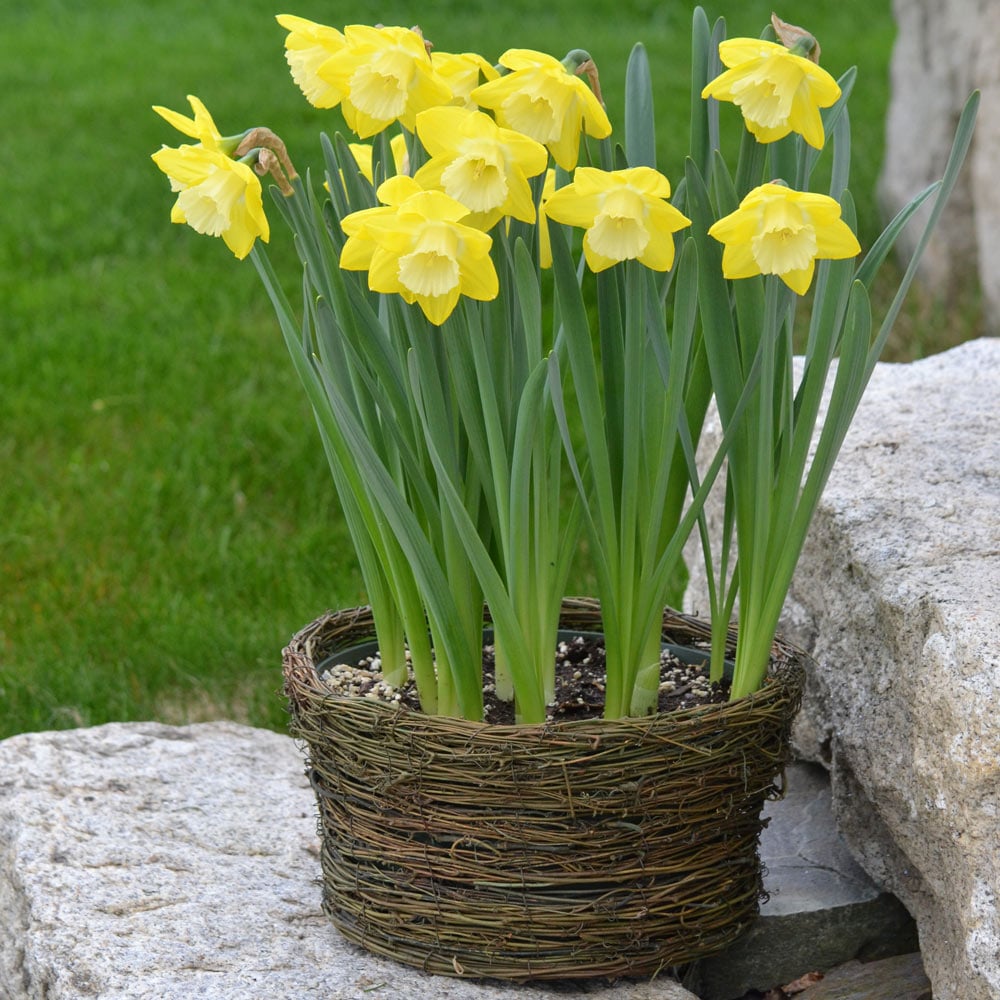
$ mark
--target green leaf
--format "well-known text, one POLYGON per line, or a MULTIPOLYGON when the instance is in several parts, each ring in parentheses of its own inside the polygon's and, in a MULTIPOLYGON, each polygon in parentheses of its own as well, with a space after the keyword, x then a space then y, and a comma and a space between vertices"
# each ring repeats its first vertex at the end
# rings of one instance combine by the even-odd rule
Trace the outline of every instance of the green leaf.
POLYGON ((655 124, 651 76, 647 52, 642 43, 637 43, 633 48, 627 65, 625 87, 625 148, 628 165, 632 167, 641 166, 656 167, 655 124))
POLYGON ((543 358, 541 290, 536 265, 524 240, 518 238, 514 247, 514 262, 516 298, 525 334, 527 359, 529 364, 533 365, 543 358))
POLYGON ((708 230, 715 220, 707 189, 701 175, 693 161, 689 159, 686 164, 687 213, 692 220, 691 234, 698 253, 698 292, 705 347, 720 414, 725 424, 730 421, 743 385, 739 370, 732 360, 741 356, 730 300, 730 290, 722 271, 722 248, 718 241, 708 235, 708 230))

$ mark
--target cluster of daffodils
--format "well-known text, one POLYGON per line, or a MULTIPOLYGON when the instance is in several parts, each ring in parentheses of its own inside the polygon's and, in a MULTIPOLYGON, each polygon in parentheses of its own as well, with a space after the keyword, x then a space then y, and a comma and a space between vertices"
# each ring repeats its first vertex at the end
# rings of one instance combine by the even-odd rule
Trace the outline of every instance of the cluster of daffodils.
MULTIPOLYGON (((595 273, 631 258, 658 272, 672 268, 676 233, 691 223, 670 201, 669 179, 648 165, 609 170, 577 165, 582 135, 605 140, 613 132, 601 100, 596 67, 588 52, 573 49, 562 61, 532 50, 509 49, 494 66, 478 54, 435 53, 417 29, 352 25, 341 31, 288 14, 276 18, 287 31, 286 56, 295 82, 315 108, 340 107, 347 125, 363 140, 399 125, 392 147, 396 175, 378 185, 378 207, 352 214, 340 221, 349 237, 340 262, 345 269, 368 271, 370 288, 418 304, 429 320, 440 325, 463 296, 486 301, 498 294, 489 231, 514 219, 539 225, 541 266, 551 264, 546 219, 585 230, 583 246, 587 264, 595 273), (408 149, 417 144, 422 165, 410 172, 408 149)), ((223 138, 203 104, 192 95, 193 119, 159 106, 155 110, 197 144, 159 150, 153 157, 178 194, 171 219, 223 239, 238 258, 247 256, 256 238, 269 239, 258 174, 273 174, 287 194, 295 171, 275 154, 275 144, 251 145, 262 129, 223 138)), ((800 295, 809 288, 816 260, 853 257, 861 250, 833 197, 797 191, 778 180, 758 186, 744 197, 738 209, 713 225, 710 234, 725 245, 723 268, 727 279, 775 273, 800 295)), ((742 38, 722 42, 718 56, 728 69, 705 87, 702 96, 739 105, 748 128, 760 143, 771 143, 796 131, 814 148, 825 143, 820 109, 832 106, 841 95, 836 81, 809 57, 819 52, 812 37, 777 21, 789 44, 742 38)), ((372 146, 356 142, 350 147, 364 175, 372 181, 372 146)))
POLYGON ((878 330, 873 331, 869 288, 907 220, 933 195, 921 249, 952 188, 970 139, 976 104, 967 104, 944 178, 900 213, 860 262, 849 176, 850 128, 846 107, 855 72, 833 79, 818 63, 819 47, 809 33, 774 18, 765 38, 730 38, 697 7, 692 22, 691 147, 676 187, 657 168, 650 64, 641 43, 630 54, 625 79, 625 128, 613 138, 593 58, 577 48, 561 60, 528 49, 509 49, 494 64, 477 54, 437 52, 416 29, 351 25, 342 31, 290 15, 279 16, 292 78, 315 108, 338 108, 356 141, 322 135, 324 182, 299 177, 280 138, 262 126, 224 137, 199 99, 189 97, 192 115, 154 109, 192 141, 152 155, 177 195, 171 219, 223 239, 237 258, 250 257, 275 308, 282 336, 314 414, 371 605, 386 684, 399 688, 411 671, 423 711, 483 719, 481 649, 485 607, 495 635, 497 696, 513 702, 519 722, 543 723, 554 692, 554 649, 564 597, 588 589, 600 602, 607 661, 605 715, 648 715, 659 704, 662 609, 683 600, 685 543, 697 528, 709 583, 713 682, 735 661, 729 697, 749 695, 765 683, 777 623, 819 496, 916 268, 918 249, 878 330), (272 179, 273 208, 291 229, 302 275, 302 300, 293 306, 264 245, 271 236, 261 179, 272 179), (697 461, 700 427, 714 398, 722 439, 703 469, 697 461), (708 530, 703 505, 715 486, 726 500, 718 540, 708 530), (828 193, 814 191, 814 167, 831 144, 828 193), (593 586, 571 587, 577 555, 585 546, 593 586), (733 122, 741 136, 734 171, 722 137, 733 122), (730 618, 738 614, 736 651, 728 649, 730 618), (804 343, 804 365, 792 366, 797 344, 804 343))

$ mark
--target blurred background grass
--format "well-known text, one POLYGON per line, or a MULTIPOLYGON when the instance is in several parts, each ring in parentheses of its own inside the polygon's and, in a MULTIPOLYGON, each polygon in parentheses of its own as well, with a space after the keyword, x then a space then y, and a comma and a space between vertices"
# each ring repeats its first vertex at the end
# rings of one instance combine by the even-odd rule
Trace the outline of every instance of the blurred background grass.
MULTIPOLYGON (((0 45, 0 86, 6 174, 0 213, 0 553, 0 738, 16 732, 150 718, 179 722, 225 717, 283 729, 278 653, 291 633, 326 608, 360 603, 364 596, 312 422, 252 267, 234 260, 222 243, 168 222, 172 196, 148 156, 180 138, 149 109, 155 103, 186 111, 186 93, 201 96, 225 134, 264 123, 283 135, 300 170, 319 163, 318 129, 334 130, 336 116, 311 110, 289 77, 271 1, 207 4, 190 0, 111 0, 98 4, 37 0, 31 5, 7 5, 0 45)), ((653 67, 661 167, 676 178, 685 147, 691 3, 673 0, 622 0, 608 18, 605 0, 405 3, 339 5, 303 0, 287 11, 336 26, 351 22, 419 25, 442 51, 476 50, 494 60, 509 45, 562 54, 571 47, 588 48, 599 65, 611 121, 620 121, 625 60, 635 40, 645 41, 653 67)), ((861 77, 851 103, 856 168, 853 187, 868 240, 878 231, 874 191, 882 150, 888 62, 894 31, 888 0, 845 0, 835 5, 809 5, 809 26, 822 41, 824 64, 836 75, 856 63, 861 77)), ((977 332, 975 302, 950 310, 918 299, 900 323, 889 357, 904 361, 943 349, 977 332)), ((710 16, 727 15, 731 34, 758 34, 770 14, 771 2, 725 0, 707 7, 710 16)), ((793 23, 807 16, 793 4, 778 12, 793 23)), ((283 230, 275 226, 275 258, 288 249, 283 230)))

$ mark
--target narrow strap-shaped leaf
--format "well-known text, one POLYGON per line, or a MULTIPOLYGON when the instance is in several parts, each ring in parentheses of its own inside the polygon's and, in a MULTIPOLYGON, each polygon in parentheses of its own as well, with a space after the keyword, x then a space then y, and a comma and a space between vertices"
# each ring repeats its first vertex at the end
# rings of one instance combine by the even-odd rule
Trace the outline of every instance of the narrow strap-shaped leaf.
POLYGON ((605 428, 604 432, 612 480, 620 484, 622 472, 622 446, 626 426, 620 402, 629 391, 625 361, 626 337, 623 320, 630 316, 624 295, 623 268, 619 265, 596 274, 598 326, 600 341, 600 357, 602 401, 605 428))
MULTIPOLYGON (((594 486, 585 492, 593 497, 592 521, 606 545, 616 548, 616 494, 613 482, 611 461, 603 417, 603 407, 588 318, 571 256, 565 227, 550 222, 550 239, 553 255, 553 275, 562 324, 564 346, 569 362, 586 445, 590 472, 594 486)), ((610 566, 618 562, 616 553, 609 560, 610 566)))
MULTIPOLYGON (((738 199, 742 199, 749 191, 758 186, 764 181, 764 169, 768 158, 766 145, 759 142, 748 130, 744 129, 737 159, 737 167, 735 177, 735 188, 738 199)), ((721 156, 716 154, 713 169, 717 169, 721 161, 721 156)))
POLYGON ((711 168, 711 152, 717 143, 713 143, 709 121, 710 108, 717 113, 717 103, 708 101, 701 97, 702 91, 709 81, 713 57, 711 32, 706 14, 701 5, 694 8, 692 20, 690 137, 689 142, 690 155, 703 176, 708 176, 711 168))
POLYGON ((633 48, 627 64, 625 86, 625 149, 628 165, 632 167, 641 166, 656 167, 655 125, 652 86, 648 56, 643 43, 637 43, 633 48))
MULTIPOLYGON (((448 664, 456 664, 452 677, 460 711, 465 718, 480 719, 482 715, 482 692, 477 673, 461 666, 479 662, 480 650, 470 645, 444 569, 408 502, 349 411, 338 405, 334 398, 331 409, 324 408, 326 430, 334 442, 355 460, 361 477, 356 488, 370 496, 376 505, 378 518, 393 534, 409 561, 424 598, 433 629, 442 646, 442 652, 448 664)), ((374 524, 372 530, 383 530, 374 524)))
MULTIPOLYGON (((447 582, 405 502, 389 503, 389 510, 376 510, 371 501, 370 483, 379 480, 381 498, 391 499, 397 488, 368 445, 349 411, 336 406, 336 397, 328 395, 301 342, 299 329, 280 284, 263 249, 255 245, 250 255, 273 304, 290 357, 314 411, 339 491, 354 498, 351 517, 356 519, 355 530, 368 538, 375 547, 373 558, 381 559, 386 566, 392 565, 392 552, 385 545, 385 529, 389 528, 405 554, 426 602, 427 610, 451 648, 460 652, 463 639, 454 627, 457 620, 447 582), (353 430, 353 441, 347 432, 353 430)), ((477 714, 477 692, 465 690, 463 710, 470 719, 481 716, 481 691, 477 714)), ((426 707, 434 705, 433 694, 425 682, 426 707)))
MULTIPOLYGON (((544 722, 545 712, 544 697, 531 661, 530 652, 525 643, 515 610, 505 585, 480 537, 475 523, 468 513, 447 463, 436 447, 436 434, 430 433, 428 437, 428 449, 437 474, 438 485, 445 509, 452 519, 457 530, 456 537, 462 545, 485 595, 495 627, 504 637, 504 643, 513 680, 519 717, 525 722, 544 722)), ((421 412, 425 414, 421 385, 418 379, 414 379, 414 388, 421 412)), ((460 671, 455 671, 456 685, 460 679, 460 671)))
POLYGON ((741 625, 731 697, 737 698, 758 689, 766 671, 773 633, 813 515, 851 422, 854 410, 848 405, 838 405, 838 401, 848 402, 861 396, 866 380, 865 361, 871 330, 870 306, 863 284, 854 282, 847 313, 841 355, 831 394, 831 404, 793 517, 780 527, 782 538, 770 567, 769 586, 758 588, 759 599, 753 617, 747 618, 741 613, 741 625))
POLYGON ((345 179, 331 141, 326 133, 321 133, 320 140, 326 174, 326 181, 338 226, 339 220, 351 212, 349 197, 345 183, 345 179))
MULTIPOLYGON (((340 133, 336 133, 332 145, 325 136, 321 136, 321 144, 325 138, 324 154, 329 146, 334 164, 330 164, 330 157, 326 156, 328 176, 331 167, 335 164, 344 187, 348 210, 352 212, 377 206, 378 202, 373 184, 364 176, 345 139, 340 133)), ((332 183, 332 177, 328 177, 328 183, 332 183)))
POLYGON ((833 149, 834 153, 831 173, 830 192, 831 196, 840 201, 843 193, 848 189, 850 182, 851 156, 851 135, 850 118, 845 107, 843 114, 838 118, 833 133, 833 149))
POLYGON ((708 230, 715 220, 708 193, 701 175, 693 161, 689 159, 686 165, 687 197, 687 213, 692 219, 691 233, 698 253, 698 292, 706 352, 721 418, 725 424, 731 421, 742 387, 739 369, 732 361, 740 355, 730 298, 730 290, 722 272, 722 248, 716 240, 708 235, 708 230))
POLYGON ((514 270, 516 298, 525 334, 527 360, 529 365, 536 365, 543 358, 542 312, 541 293, 538 275, 534 261, 524 240, 518 239, 514 246, 514 270))

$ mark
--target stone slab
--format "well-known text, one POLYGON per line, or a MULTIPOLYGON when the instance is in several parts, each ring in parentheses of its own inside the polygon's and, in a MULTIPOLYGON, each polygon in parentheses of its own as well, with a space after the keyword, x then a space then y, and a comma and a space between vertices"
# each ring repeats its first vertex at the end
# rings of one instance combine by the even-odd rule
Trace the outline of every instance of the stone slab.
MULTIPOLYGON (((315 803, 303 773, 303 757, 291 738, 222 721, 180 728, 148 723, 16 736, 0 744, 0 924, 9 932, 0 939, 0 996, 7 1000, 156 997, 299 997, 320 990, 325 997, 438 996, 475 1000, 518 995, 523 987, 427 977, 415 970, 376 958, 343 941, 320 911, 315 803)), ((829 781, 821 768, 802 764, 789 768, 786 799, 765 806, 770 819, 761 846, 771 897, 751 934, 709 965, 708 992, 791 979, 807 970, 830 967, 907 933, 909 916, 876 888, 847 852, 831 818, 829 781)), ((651 983, 575 984, 575 994, 624 1000, 683 1000, 693 995, 666 979, 651 983)), ((530 987, 531 996, 544 1000, 546 988, 530 987)))
POLYGON ((767 870, 765 885, 771 897, 762 904, 760 918, 743 937, 719 955, 701 961, 691 983, 703 1000, 730 1000, 753 988, 763 993, 778 984, 790 982, 811 971, 825 972, 854 958, 868 960, 914 952, 918 947, 916 924, 897 898, 879 889, 854 859, 839 833, 833 815, 829 775, 821 766, 798 762, 787 769, 785 798, 764 806, 768 824, 761 838, 761 859, 767 870))
MULTIPOLYGON (((438 978, 370 955, 344 941, 321 912, 315 801, 303 775, 303 756, 289 737, 221 721, 177 728, 152 723, 118 724, 64 732, 21 734, 0 742, 0 999, 5 1000, 265 1000, 409 1000, 496 1000, 521 997, 531 1000, 567 995, 565 989, 438 978)), ((607 1000, 698 1000, 667 978, 645 983, 573 985, 571 994, 607 1000)))
POLYGON ((853 857, 839 833, 833 816, 829 775, 823 767, 806 763, 797 763, 787 768, 785 798, 766 804, 763 814, 768 823, 761 841, 761 858, 768 871, 769 900, 762 905, 761 917, 777 917, 865 903, 875 899, 881 892, 853 857))

